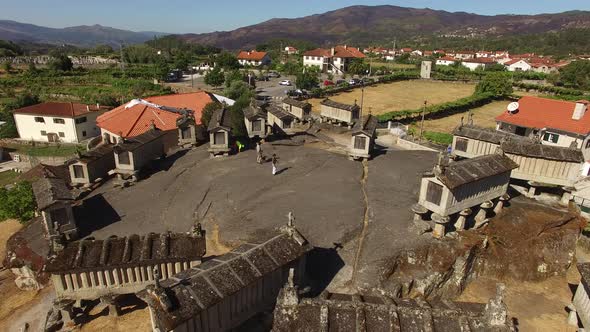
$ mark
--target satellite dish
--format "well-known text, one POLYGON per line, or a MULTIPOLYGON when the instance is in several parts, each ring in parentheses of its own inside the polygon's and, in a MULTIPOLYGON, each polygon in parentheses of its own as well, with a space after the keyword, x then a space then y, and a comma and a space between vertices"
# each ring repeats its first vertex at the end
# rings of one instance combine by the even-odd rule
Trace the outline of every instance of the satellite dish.
POLYGON ((510 113, 515 113, 519 108, 519 103, 517 102, 513 102, 508 105, 507 110, 510 113))

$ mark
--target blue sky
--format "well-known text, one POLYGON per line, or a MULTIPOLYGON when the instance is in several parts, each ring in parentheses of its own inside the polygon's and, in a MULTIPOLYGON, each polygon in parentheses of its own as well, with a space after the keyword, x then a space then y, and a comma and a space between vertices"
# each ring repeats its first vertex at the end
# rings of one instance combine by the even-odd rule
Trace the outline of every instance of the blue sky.
POLYGON ((0 18, 58 28, 69 26, 98 24, 137 31, 155 31, 176 33, 189 32, 199 33, 220 30, 228 30, 278 17, 294 18, 319 13, 352 5, 376 5, 389 4, 407 7, 440 9, 450 11, 464 11, 487 15, 500 14, 527 14, 559 12, 569 10, 590 10, 590 0, 526 0, 514 1, 502 0, 486 1, 472 0, 468 1, 450 0, 427 1, 417 0, 395 1, 333 0, 221 0, 214 1, 190 0, 58 0, 0 0, 0 18))

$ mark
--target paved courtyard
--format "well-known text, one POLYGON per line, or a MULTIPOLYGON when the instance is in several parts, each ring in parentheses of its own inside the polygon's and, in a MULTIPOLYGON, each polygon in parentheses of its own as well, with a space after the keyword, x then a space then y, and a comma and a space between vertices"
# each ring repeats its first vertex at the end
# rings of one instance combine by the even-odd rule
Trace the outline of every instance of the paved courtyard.
MULTIPOLYGON (((150 177, 124 189, 115 187, 111 181, 91 194, 77 210, 79 223, 84 223, 88 235, 98 238, 164 231, 187 232, 197 219, 201 222, 210 240, 224 247, 232 247, 247 239, 255 239, 286 223, 289 211, 294 213, 296 226, 314 246, 324 248, 318 255, 320 270, 330 269, 338 273, 333 283, 339 290, 349 284, 352 277, 358 282, 375 281, 374 274, 378 272, 378 262, 392 255, 392 250, 422 239, 407 230, 411 220, 410 206, 416 201, 418 184, 421 173, 431 168, 436 158, 435 153, 412 151, 390 151, 371 160, 365 169, 362 163, 349 161, 346 156, 321 149, 314 143, 303 146, 263 145, 264 155, 276 153, 279 158, 280 175, 272 176, 270 163, 257 165, 254 151, 250 150, 228 158, 209 159, 205 146, 169 158, 150 177), (322 259, 329 260, 333 267, 325 267, 322 259), (335 257, 344 260, 339 264, 334 262, 335 257)), ((325 271, 315 271, 319 278, 325 271)))

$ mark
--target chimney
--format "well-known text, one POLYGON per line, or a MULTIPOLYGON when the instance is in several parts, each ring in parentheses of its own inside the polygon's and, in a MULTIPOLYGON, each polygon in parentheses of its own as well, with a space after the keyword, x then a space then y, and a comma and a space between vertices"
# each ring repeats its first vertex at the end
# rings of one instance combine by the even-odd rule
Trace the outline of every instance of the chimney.
POLYGON ((578 102, 577 100, 575 107, 572 117, 573 120, 580 120, 584 116, 586 111, 587 111, 589 101, 585 100, 579 100, 578 102))
POLYGON ((335 49, 333 46, 331 49, 331 56, 334 56, 335 54, 335 49))
POLYGON ((89 105, 86 105, 87 110, 89 113, 90 110, 89 105))
POLYGON ((345 43, 344 48, 346 51, 347 49, 347 45, 345 43))
POLYGON ((99 111, 100 108, 100 104, 98 103, 97 102, 96 106, 99 111))

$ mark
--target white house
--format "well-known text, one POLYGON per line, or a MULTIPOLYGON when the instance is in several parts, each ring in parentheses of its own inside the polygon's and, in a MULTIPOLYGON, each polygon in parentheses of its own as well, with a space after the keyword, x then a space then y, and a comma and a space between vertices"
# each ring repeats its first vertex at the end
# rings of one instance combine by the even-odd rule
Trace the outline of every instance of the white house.
POLYGON ((254 66, 268 65, 272 62, 267 52, 249 51, 240 51, 237 57, 239 63, 243 66, 247 65, 254 66))
POLYGON ((511 72, 518 71, 528 71, 532 69, 532 67, 526 60, 518 59, 514 59, 503 64, 507 67, 508 72, 509 71, 513 71, 511 72))
POLYGON ((340 74, 344 73, 348 70, 348 66, 353 59, 362 59, 366 57, 359 49, 345 45, 343 46, 337 46, 330 49, 322 49, 320 48, 308 51, 303 54, 303 65, 306 67, 315 66, 320 68, 322 72, 326 72, 340 74))
POLYGON ((98 105, 87 105, 78 103, 58 102, 46 102, 18 109, 12 111, 15 121, 19 136, 23 140, 28 140, 52 142, 77 143, 96 136, 100 135, 100 130, 96 123, 96 118, 111 108, 98 105))
POLYGON ((285 53, 286 53, 290 55, 297 54, 299 53, 299 50, 297 48, 290 46, 288 46, 284 48, 285 53))
POLYGON ((474 71, 479 68, 485 69, 485 67, 495 63, 494 59, 488 58, 474 58, 472 59, 468 59, 461 61, 461 65, 468 68, 472 71, 474 71))
POLYGON ((445 66, 449 66, 454 64, 458 61, 457 60, 451 57, 447 56, 448 57, 443 57, 436 60, 436 65, 445 66))

